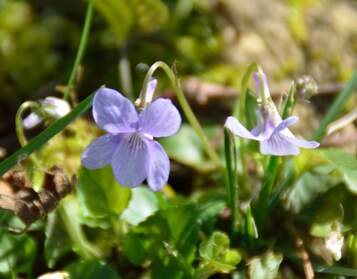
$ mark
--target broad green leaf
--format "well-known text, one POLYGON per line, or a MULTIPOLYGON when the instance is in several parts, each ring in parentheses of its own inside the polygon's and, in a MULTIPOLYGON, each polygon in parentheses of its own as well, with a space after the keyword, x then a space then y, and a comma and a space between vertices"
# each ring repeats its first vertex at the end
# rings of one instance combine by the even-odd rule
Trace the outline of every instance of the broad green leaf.
POLYGON ((130 196, 130 190, 119 185, 115 180, 112 174, 110 167, 106 167, 98 170, 89 170, 83 167, 80 169, 77 189, 79 203, 82 213, 87 225, 97 227, 108 228, 111 224, 112 218, 121 214, 128 204, 130 196))
POLYGON ((323 200, 323 203, 317 212, 310 229, 310 235, 317 237, 326 237, 331 231, 335 231, 337 228, 341 227, 341 223, 344 218, 344 202, 343 202, 347 192, 340 186, 332 189, 326 194, 323 200))
POLYGON ((273 279, 277 278, 279 267, 283 259, 282 255, 278 254, 274 254, 274 253, 270 251, 265 254, 264 255, 259 257, 255 257, 250 260, 248 264, 248 272, 249 278, 254 279, 273 279))
POLYGON ((200 140, 193 129, 187 124, 183 124, 177 134, 171 137, 163 138, 165 139, 160 140, 166 151, 170 157, 179 162, 186 165, 198 168, 205 162, 203 149, 200 140))
POLYGON ((110 279, 119 279, 121 278, 114 269, 107 264, 99 261, 94 260, 91 260, 87 261, 82 261, 76 262, 71 264, 66 268, 69 273, 71 279, 97 279, 101 278, 110 279))
POLYGON ((310 203, 319 195, 325 192, 335 185, 333 180, 327 176, 315 175, 310 172, 305 172, 299 179, 291 189, 290 189, 286 198, 286 207, 296 213, 299 212, 306 206, 310 203))
POLYGON ((215 231, 210 237, 209 239, 202 242, 199 250, 201 258, 202 258, 197 274, 199 278, 205 278, 216 273, 228 273, 235 269, 237 264, 240 262, 241 258, 239 252, 230 248, 230 241, 227 235, 223 232, 215 231))
POLYGON ((140 187, 132 189, 132 196, 128 206, 125 210, 121 216, 121 219, 127 221, 129 224, 136 225, 147 219, 148 217, 152 215, 157 211, 159 207, 159 203, 158 199, 153 191, 146 187, 140 187))
POLYGON ((10 272, 25 273, 30 273, 34 261, 36 256, 36 245, 32 238, 31 238, 26 235, 14 235, 2 230, 0 233, 0 275, 5 276, 4 278, 9 278, 4 275, 9 275, 10 272))
POLYGON ((355 155, 336 149, 330 149, 326 150, 323 150, 322 153, 331 164, 335 166, 336 169, 340 172, 343 177, 347 187, 352 193, 357 194, 357 159, 355 155))
POLYGON ((46 237, 44 247, 44 254, 47 265, 49 268, 53 268, 55 265, 57 260, 62 256, 71 250, 72 246, 72 242, 66 230, 65 231, 65 226, 58 212, 54 212, 49 214, 46 226, 45 233, 46 237))
POLYGON ((190 265, 194 259, 198 234, 197 214, 198 215, 196 206, 192 204, 184 205, 174 206, 169 208, 160 210, 143 222, 132 228, 123 240, 123 247, 124 253, 133 264, 140 265, 149 260, 152 262, 152 274, 153 278, 181 278, 186 271, 183 266, 190 268, 190 265))

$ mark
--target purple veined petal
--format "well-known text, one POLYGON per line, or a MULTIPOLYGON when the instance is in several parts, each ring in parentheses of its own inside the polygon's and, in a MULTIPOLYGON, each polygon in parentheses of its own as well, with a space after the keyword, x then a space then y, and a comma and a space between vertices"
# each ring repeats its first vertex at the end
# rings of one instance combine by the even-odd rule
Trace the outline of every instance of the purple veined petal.
POLYGON ((227 118, 224 126, 230 130, 234 135, 244 138, 257 140, 260 141, 265 139, 269 137, 271 135, 265 135, 267 134, 263 132, 265 131, 260 131, 259 127, 255 127, 251 132, 244 127, 235 117, 231 116, 227 118))
POLYGON ((23 119, 22 124, 25 130, 31 129, 40 124, 43 120, 44 119, 37 114, 38 113, 32 112, 30 114, 23 119))
POLYGON ((96 169, 101 168, 111 163, 112 161, 113 154, 116 148, 120 141, 120 135, 116 135, 106 134, 96 139, 89 145, 87 147, 84 151, 81 156, 81 161, 82 165, 89 169, 96 169))
POLYGON ((147 143, 143 138, 144 136, 138 133, 132 133, 123 135, 113 155, 111 163, 114 175, 117 181, 123 186, 132 188, 140 185, 144 181, 148 174, 150 165, 149 150, 147 143))
POLYGON ((149 104, 140 114, 139 117, 139 132, 145 133, 154 137, 163 137, 170 136, 174 134, 179 130, 181 123, 181 117, 176 107, 172 104, 171 100, 160 98, 149 104))
POLYGON ((286 139, 284 135, 282 135, 279 133, 275 133, 268 139, 260 142, 260 151, 262 154, 279 156, 292 155, 298 155, 300 152, 299 148, 286 139))
POLYGON ((138 120, 138 115, 132 103, 125 97, 115 90, 107 88, 100 88, 97 92, 94 98, 93 103, 93 116, 95 121, 99 127, 108 132, 113 134, 133 132, 135 131, 135 126, 138 120))
POLYGON ((279 123, 279 125, 275 128, 274 133, 279 133, 284 130, 288 127, 298 122, 299 118, 296 116, 291 116, 279 123))
POLYGON ((309 141, 301 139, 299 139, 295 137, 284 136, 286 140, 295 145, 299 147, 311 149, 312 149, 316 148, 321 144, 315 141, 309 141))
POLYGON ((170 162, 168 157, 165 151, 161 145, 157 142, 153 140, 147 140, 148 145, 149 149, 150 163, 149 171, 147 180, 149 186, 153 191, 157 191, 161 190, 168 180, 170 168, 170 162))

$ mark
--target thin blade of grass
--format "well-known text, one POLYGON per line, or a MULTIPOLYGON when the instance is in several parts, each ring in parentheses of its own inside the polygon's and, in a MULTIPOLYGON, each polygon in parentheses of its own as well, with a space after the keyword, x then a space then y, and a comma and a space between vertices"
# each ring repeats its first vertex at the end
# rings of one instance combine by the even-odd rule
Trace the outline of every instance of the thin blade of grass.
POLYGON ((317 141, 321 141, 321 140, 324 136, 326 132, 327 126, 338 117, 347 101, 354 91, 357 86, 357 70, 356 70, 351 78, 342 91, 335 100, 334 102, 321 122, 319 127, 317 131, 315 133, 313 138, 317 141))
POLYGON ((349 276, 356 277, 357 275, 357 269, 351 268, 342 267, 336 266, 327 266, 317 265, 319 266, 315 266, 314 268, 317 273, 325 273, 338 275, 343 276, 349 276))

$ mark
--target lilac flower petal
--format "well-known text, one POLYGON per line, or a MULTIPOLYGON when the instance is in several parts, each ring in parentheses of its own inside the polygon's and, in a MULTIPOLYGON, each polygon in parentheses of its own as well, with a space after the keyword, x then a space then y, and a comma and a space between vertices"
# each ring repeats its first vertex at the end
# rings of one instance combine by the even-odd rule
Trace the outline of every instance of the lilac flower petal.
POLYGON ((285 136, 280 134, 281 133, 275 133, 268 139, 260 142, 260 151, 262 154, 271 155, 281 156, 288 155, 297 155, 300 153, 299 148, 287 140, 285 136))
POLYGON ((160 98, 149 104, 139 115, 139 131, 150 135, 154 137, 164 137, 172 135, 176 133, 179 129, 181 122, 181 117, 176 107, 172 104, 171 100, 160 98))
POLYGON ((99 127, 108 132, 113 134, 133 132, 135 131, 135 126, 138 120, 138 116, 136 111, 133 105, 130 101, 115 90, 107 88, 100 88, 97 92, 94 98, 93 103, 93 116, 95 121, 99 127))
POLYGON ((101 168, 111 163, 113 155, 113 153, 120 141, 120 136, 115 136, 108 134, 100 137, 96 139, 89 145, 87 147, 84 151, 81 156, 81 161, 82 165, 89 169, 96 169, 101 168))
POLYGON ((230 130, 235 135, 243 138, 252 139, 260 141, 265 139, 269 137, 271 135, 266 135, 265 133, 262 135, 257 135, 259 130, 259 127, 254 128, 251 132, 244 127, 235 117, 231 116, 227 118, 224 126, 230 130))
POLYGON ((299 139, 295 137, 291 137, 285 136, 285 139, 290 142, 290 143, 295 145, 299 147, 311 149, 317 148, 320 144, 318 142, 314 141, 306 141, 308 140, 299 139))
POLYGON ((286 129, 287 127, 292 125, 298 122, 299 118, 295 116, 291 116, 284 120, 275 128, 274 133, 278 133, 286 129))
POLYGON ((152 101, 155 91, 157 84, 157 79, 155 78, 153 78, 148 82, 145 94, 145 103, 150 103, 152 101))
POLYGON ((260 88, 260 83, 259 74, 257 71, 254 75, 254 77, 256 85, 257 90, 260 98, 265 98, 270 97, 270 91, 268 85, 267 79, 265 73, 260 73, 262 74, 264 91, 264 97, 263 94, 261 86, 260 88))
POLYGON ((158 142, 151 140, 147 140, 149 148, 150 164, 148 176, 147 180, 149 186, 153 191, 157 191, 161 190, 168 180, 170 168, 170 162, 168 157, 162 146, 158 142))
POLYGON ((149 149, 146 141, 142 138, 143 136, 137 133, 133 133, 131 134, 127 134, 122 136, 121 140, 116 149, 112 158, 112 166, 115 178, 122 186, 131 187, 137 187, 144 181, 148 174, 149 170, 149 149))
POLYGON ((25 130, 26 129, 31 129, 40 124, 43 120, 44 119, 37 114, 38 113, 33 112, 28 115, 28 116, 23 119, 22 124, 25 130))

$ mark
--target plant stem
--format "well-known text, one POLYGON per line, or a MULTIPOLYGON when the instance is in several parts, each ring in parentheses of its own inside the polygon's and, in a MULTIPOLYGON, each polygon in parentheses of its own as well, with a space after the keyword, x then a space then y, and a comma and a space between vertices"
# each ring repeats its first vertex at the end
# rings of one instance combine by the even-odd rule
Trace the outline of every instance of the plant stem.
MULTIPOLYGON (((247 96, 248 86, 249 82, 254 71, 258 70, 260 66, 256 63, 251 63, 248 67, 242 78, 240 95, 238 100, 234 107, 233 116, 238 118, 243 125, 247 124, 246 123, 245 118, 246 94, 247 96)), ((239 151, 240 158, 242 169, 241 177, 240 181, 243 189, 246 190, 248 189, 248 171, 245 158, 245 142, 243 138, 240 138, 239 151)))
POLYGON ((177 97, 179 103, 188 121, 197 134, 201 141, 206 152, 209 157, 217 166, 221 167, 221 162, 216 152, 211 145, 200 124, 193 112, 187 101, 185 97, 179 81, 174 72, 167 64, 161 61, 158 61, 153 64, 148 71, 144 80, 142 89, 140 95, 138 99, 138 106, 145 104, 145 94, 148 82, 150 81, 155 71, 159 68, 163 69, 163 70, 169 79, 173 87, 177 97))
POLYGON ((15 123, 17 136, 21 147, 25 146, 27 144, 27 140, 25 135, 24 133, 22 121, 23 121, 23 115, 26 110, 30 109, 34 109, 38 108, 39 104, 35 102, 31 101, 27 101, 21 104, 21 105, 17 111, 15 118, 15 123))
POLYGON ((64 100, 68 100, 72 91, 75 80, 77 73, 78 68, 82 60, 85 51, 87 46, 89 35, 91 23, 93 15, 93 7, 92 0, 88 0, 87 12, 86 13, 84 25, 81 36, 80 41, 79 47, 77 52, 74 64, 67 84, 65 93, 63 98, 64 100))
POLYGON ((235 141, 228 129, 225 129, 224 131, 225 157, 226 161, 227 179, 228 177, 227 186, 227 203, 231 210, 232 218, 231 232, 233 236, 236 231, 237 226, 238 206, 238 193, 237 174, 237 167, 236 163, 237 161, 235 141))

